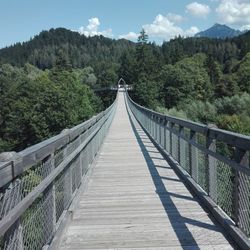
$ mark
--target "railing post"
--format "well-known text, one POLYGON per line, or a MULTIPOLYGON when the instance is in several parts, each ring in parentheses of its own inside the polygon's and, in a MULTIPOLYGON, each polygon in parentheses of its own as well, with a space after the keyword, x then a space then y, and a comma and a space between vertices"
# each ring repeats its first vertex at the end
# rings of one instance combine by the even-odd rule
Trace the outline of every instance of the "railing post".
POLYGON ((173 137, 172 139, 173 132, 172 132, 174 125, 174 123, 170 122, 169 126, 170 124, 170 139, 169 137, 170 141, 170 154, 172 157, 173 149, 173 137))
POLYGON ((151 133, 154 139, 154 116, 155 115, 151 114, 151 133))
POLYGON ((163 127, 164 121, 164 120, 161 116, 160 121, 160 145, 163 146, 163 137, 164 131, 163 133, 164 125, 163 127))
POLYGON ((146 122, 147 128, 146 128, 149 133, 150 123, 150 119, 149 114, 145 112, 146 122))
POLYGON ((158 142, 161 146, 161 134, 162 120, 160 116, 158 119, 158 142))
POLYGON ((182 166, 184 169, 185 167, 186 154, 185 145, 183 139, 182 140, 181 136, 184 136, 184 128, 183 126, 179 126, 179 130, 178 143, 178 158, 180 166, 182 166))
MULTIPOLYGON (((196 181, 198 181, 198 152, 197 148, 190 143, 189 144, 189 148, 190 158, 189 156, 190 162, 190 171, 192 178, 196 181)), ((190 132, 190 138, 191 142, 196 142, 197 140, 196 132, 192 130, 190 132)))
POLYGON ((158 117, 154 116, 154 121, 153 119, 154 125, 154 140, 155 138, 157 142, 157 118, 158 117))
MULTIPOLYGON (((70 199, 71 201, 72 191, 72 181, 71 168, 69 167, 65 170, 63 182, 64 198, 64 209, 68 209, 67 208, 69 204, 70 199)), ((63 149, 63 156, 64 160, 67 156, 67 147, 69 144, 63 149)))
POLYGON ((160 143, 160 134, 161 122, 161 118, 159 117, 158 116, 156 121, 157 133, 157 142, 160 143))
MULTIPOLYGON (((206 160, 205 158, 206 166, 206 185, 208 189, 209 196, 216 202, 217 202, 217 160, 213 157, 208 154, 206 154, 206 160)), ((209 137, 209 134, 207 134, 206 137, 206 148, 211 151, 216 152, 216 140, 209 137)))
POLYGON ((156 140, 159 145, 160 130, 160 119, 157 115, 156 120, 156 140))
MULTIPOLYGON (((235 222, 243 232, 244 232, 248 235, 250 232, 250 217, 249 213, 250 199, 249 181, 249 177, 245 174, 240 171, 235 171, 235 179, 234 196, 235 200, 234 201, 235 207, 234 212, 235 218, 235 222)), ((236 161, 241 165, 245 167, 249 168, 249 154, 247 151, 236 148, 235 157, 236 161)))
POLYGON ((148 131, 150 134, 151 135, 152 135, 151 130, 151 113, 148 113, 148 131))
POLYGON ((167 147, 167 134, 166 136, 167 128, 167 120, 165 116, 164 120, 164 124, 163 122, 164 126, 163 124, 164 128, 164 148, 166 151, 167 147))
POLYGON ((158 132, 157 128, 158 124, 158 117, 156 116, 154 116, 154 129, 155 139, 157 142, 157 136, 158 132))
MULTIPOLYGON (((83 170, 83 156, 84 152, 83 154, 84 150, 83 149, 79 155, 79 157, 80 163, 79 161, 80 167, 80 171, 79 175, 81 175, 81 177, 80 184, 82 182, 83 170)), ((81 142, 82 144, 82 139, 81 142)))
MULTIPOLYGON (((55 232, 56 228, 56 195, 55 180, 54 180, 52 184, 52 197, 53 201, 52 199, 53 206, 52 204, 53 208, 53 213, 52 217, 53 221, 53 233, 55 232)), ((55 162, 54 153, 49 157, 52 159, 50 159, 52 167, 52 169, 55 169, 55 162)))

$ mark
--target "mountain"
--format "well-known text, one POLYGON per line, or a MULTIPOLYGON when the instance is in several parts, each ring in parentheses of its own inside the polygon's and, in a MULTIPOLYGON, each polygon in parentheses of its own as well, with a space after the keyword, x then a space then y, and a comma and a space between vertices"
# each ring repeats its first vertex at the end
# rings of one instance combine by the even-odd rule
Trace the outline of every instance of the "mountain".
MULTIPOLYGON (((102 73, 106 68, 118 68, 122 61, 122 56, 134 51, 136 47, 136 43, 123 39, 116 40, 101 36, 87 37, 76 32, 63 28, 57 28, 42 32, 26 42, 18 43, 0 50, 0 65, 5 64, 10 64, 14 66, 22 67, 27 63, 31 64, 43 70, 53 68, 59 55, 63 54, 67 62, 75 68, 83 68, 88 66, 92 67, 97 75, 102 73)), ((190 37, 186 38, 178 37, 167 42, 164 42, 161 47, 153 43, 149 43, 148 48, 151 54, 159 63, 163 60, 165 64, 175 63, 179 60, 187 56, 191 57, 196 53, 212 54, 218 62, 223 63, 231 58, 242 59, 250 49, 250 31, 241 35, 225 40, 221 40, 205 37, 190 37)), ((128 60, 136 60, 133 57, 128 60)), ((219 27, 224 25, 214 25, 219 27)), ((126 68, 126 64, 123 66, 126 68)))
POLYGON ((12 46, 0 49, 0 64, 9 63, 16 66, 22 66, 26 63, 29 63, 41 69, 52 68, 55 64, 58 52, 61 51, 65 56, 74 68, 81 68, 87 66, 92 66, 102 62, 106 63, 109 62, 117 63, 121 55, 130 48, 133 47, 134 43, 130 41, 123 39, 116 40, 100 36, 87 37, 76 32, 63 28, 58 28, 47 31, 43 31, 38 35, 26 42, 16 44, 12 46))
POLYGON ((225 25, 222 25, 217 23, 210 28, 204 31, 202 31, 196 34, 195 37, 200 37, 217 38, 222 39, 235 37, 240 35, 244 33, 244 32, 237 30, 231 28, 225 25))

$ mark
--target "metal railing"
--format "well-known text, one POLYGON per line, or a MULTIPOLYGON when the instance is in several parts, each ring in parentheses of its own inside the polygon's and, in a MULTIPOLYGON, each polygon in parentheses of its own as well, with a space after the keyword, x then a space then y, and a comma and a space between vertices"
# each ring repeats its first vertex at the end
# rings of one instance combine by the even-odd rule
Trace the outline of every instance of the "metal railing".
POLYGON ((117 97, 115 101, 109 108, 93 117, 89 120, 71 129, 67 129, 60 134, 45 141, 19 152, 11 161, 0 163, 0 249, 9 250, 32 250, 41 249, 51 241, 73 199, 98 151, 107 133, 113 118, 117 103, 117 97))
POLYGON ((250 235, 250 172, 249 163, 250 137, 189 121, 165 115, 158 113, 139 105, 132 100, 126 91, 126 99, 128 104, 134 115, 141 125, 156 143, 180 168, 197 186, 201 187, 204 192, 204 196, 208 197, 212 209, 218 208, 224 214, 228 215, 223 219, 222 223, 235 226, 237 235, 243 236, 245 241, 250 235))

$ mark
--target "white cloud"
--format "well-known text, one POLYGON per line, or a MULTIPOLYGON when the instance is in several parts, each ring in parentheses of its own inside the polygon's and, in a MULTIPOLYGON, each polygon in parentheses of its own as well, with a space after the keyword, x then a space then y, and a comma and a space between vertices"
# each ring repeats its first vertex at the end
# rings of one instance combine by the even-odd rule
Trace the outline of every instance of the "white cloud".
POLYGON ((186 37, 187 36, 192 36, 198 32, 199 31, 197 27, 192 27, 184 31, 181 27, 177 26, 175 22, 169 20, 168 16, 164 16, 160 14, 156 16, 156 17, 152 24, 149 24, 143 25, 143 27, 148 35, 152 37, 156 37, 161 38, 165 40, 168 40, 175 37, 179 35, 186 37))
POLYGON ((185 31, 185 35, 189 37, 194 35, 199 32, 199 29, 195 26, 193 26, 191 27, 185 31))
POLYGON ((113 29, 109 29, 101 31, 98 30, 100 25, 100 22, 98 18, 97 17, 93 17, 93 18, 88 19, 89 23, 86 28, 85 26, 80 27, 78 31, 80 34, 84 34, 85 36, 89 36, 102 35, 106 37, 113 37, 112 30, 113 29))
POLYGON ((134 32, 129 32, 128 34, 120 35, 119 37, 120 39, 125 38, 123 39, 133 40, 138 38, 139 34, 134 32))
POLYGON ((172 13, 168 13, 166 17, 168 18, 168 20, 174 23, 180 23, 184 21, 184 18, 180 15, 172 13))
POLYGON ((193 2, 189 4, 186 7, 186 12, 189 13, 194 16, 201 17, 205 17, 209 14, 211 10, 209 6, 204 4, 201 4, 197 2, 193 2))
POLYGON ((250 24, 246 24, 248 25, 244 25, 240 27, 240 29, 241 31, 250 30, 250 24))
POLYGON ((217 15, 218 13, 219 20, 225 23, 225 24, 241 26, 241 29, 250 25, 250 1, 248 0, 221 0, 220 4, 219 5, 216 9, 217 15))
POLYGON ((148 34, 149 35, 159 37, 165 37, 169 38, 173 36, 177 35, 183 32, 181 28, 177 26, 166 17, 162 16, 164 15, 158 14, 152 24, 147 24, 143 26, 143 27, 148 34))

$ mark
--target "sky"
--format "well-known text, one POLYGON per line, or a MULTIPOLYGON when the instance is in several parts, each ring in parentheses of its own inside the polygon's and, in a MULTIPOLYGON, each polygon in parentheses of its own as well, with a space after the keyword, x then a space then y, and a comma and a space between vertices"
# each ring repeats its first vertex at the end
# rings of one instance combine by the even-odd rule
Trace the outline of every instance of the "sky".
POLYGON ((11 45, 17 42, 21 42, 26 41, 38 34, 43 30, 48 30, 51 28, 63 27, 78 32, 87 36, 102 35, 116 39, 124 38, 136 41, 139 33, 143 27, 149 36, 150 40, 159 43, 166 41, 179 35, 186 37, 191 36, 200 31, 208 28, 217 23, 225 24, 237 29, 245 30, 250 28, 250 0, 199 0, 195 1, 185 0, 0 0, 0 48, 11 45))

